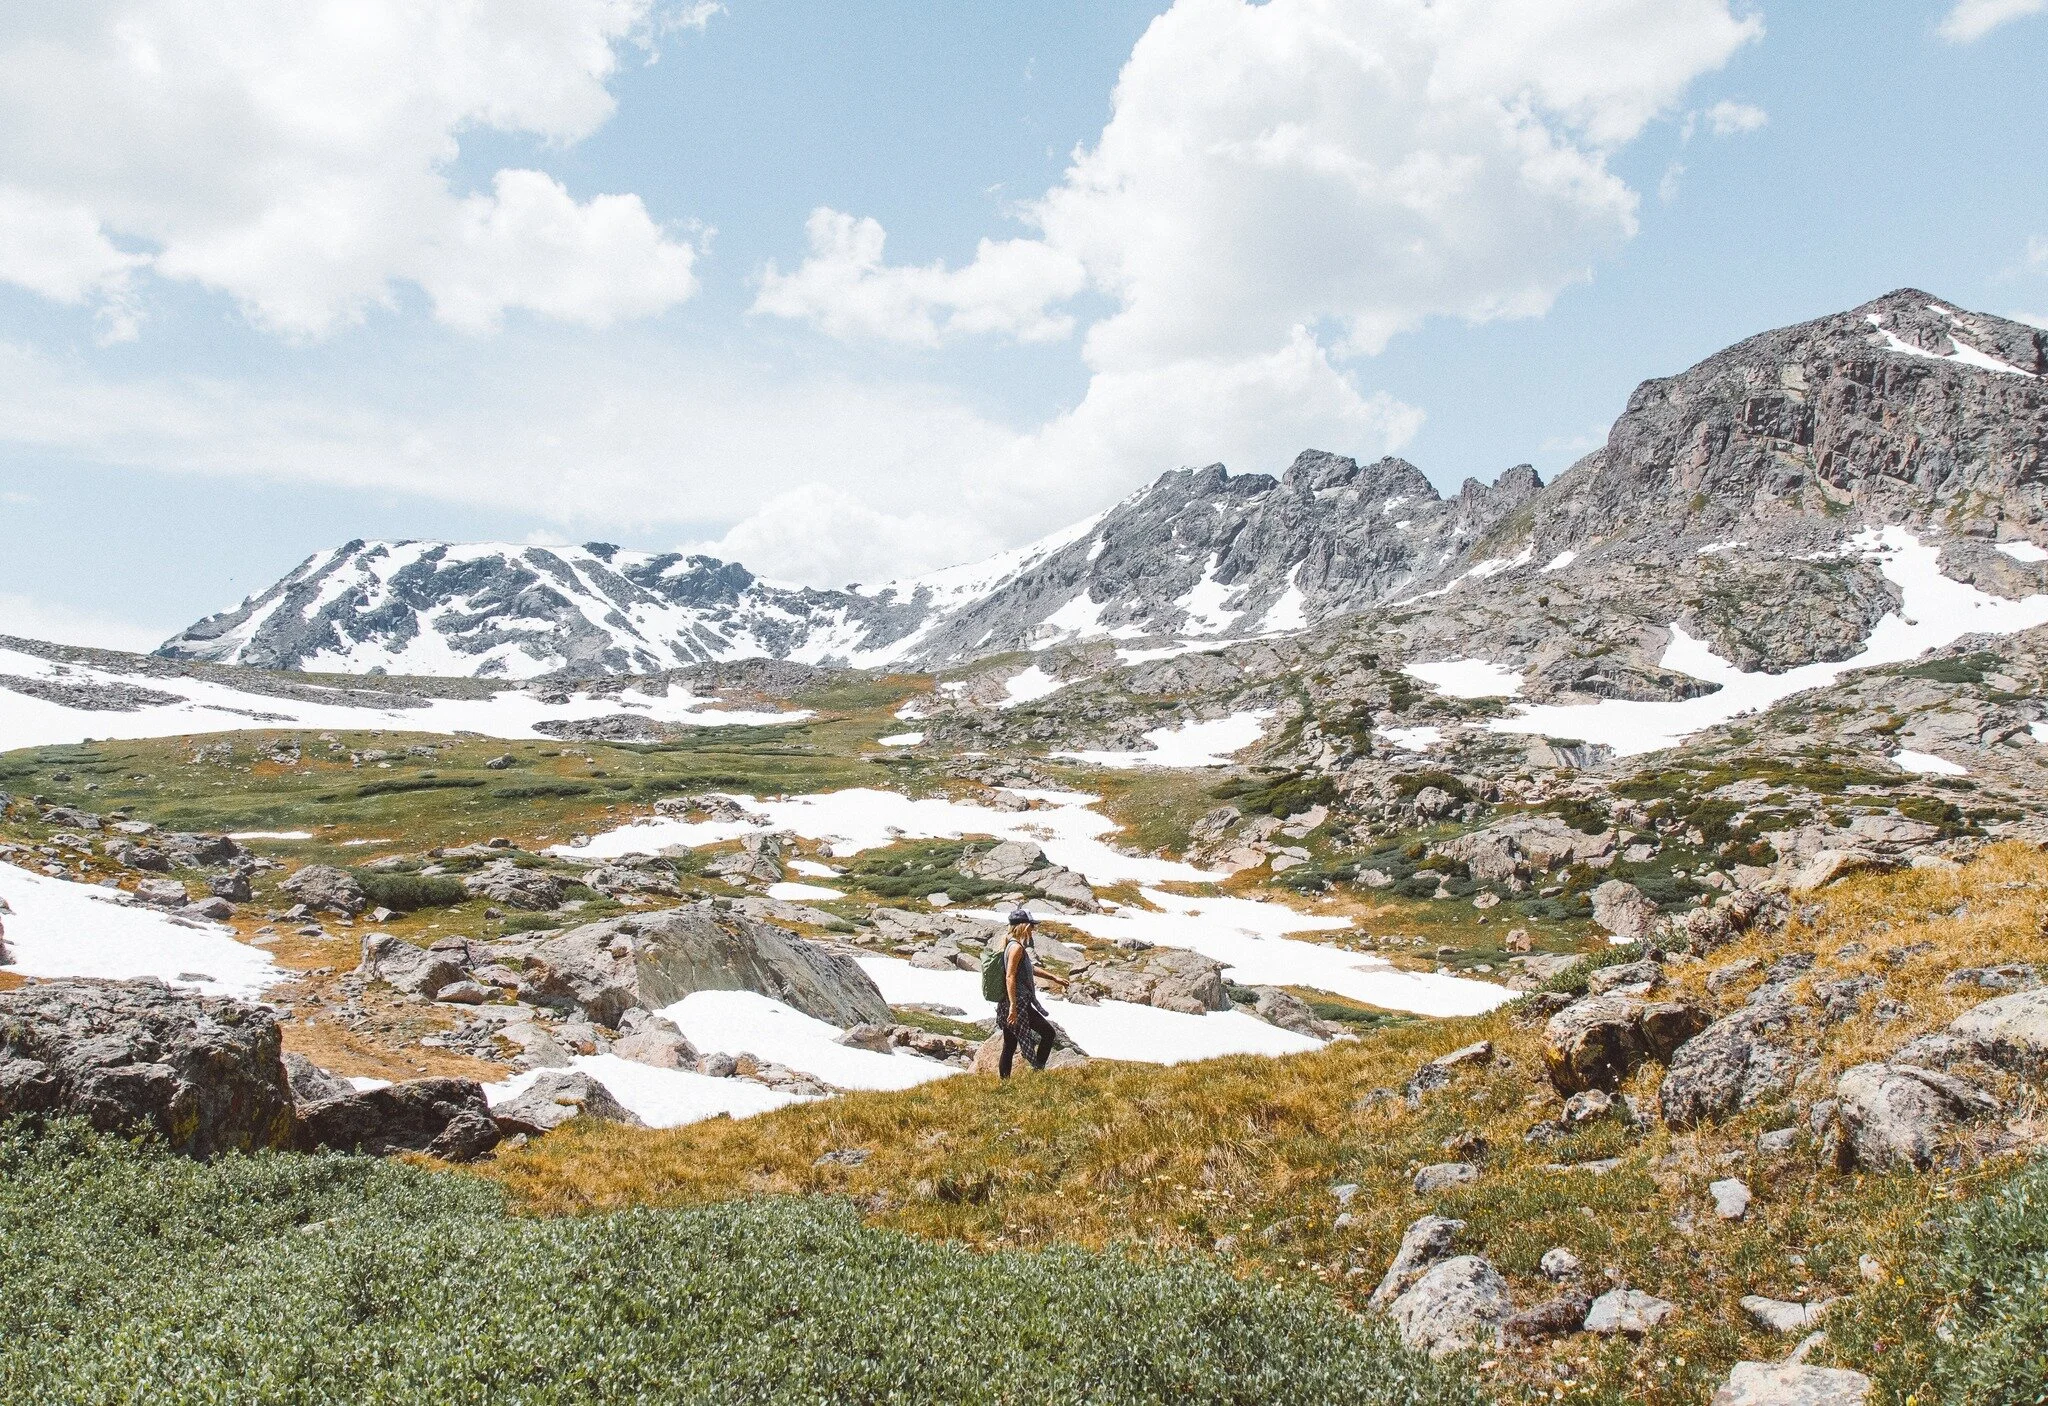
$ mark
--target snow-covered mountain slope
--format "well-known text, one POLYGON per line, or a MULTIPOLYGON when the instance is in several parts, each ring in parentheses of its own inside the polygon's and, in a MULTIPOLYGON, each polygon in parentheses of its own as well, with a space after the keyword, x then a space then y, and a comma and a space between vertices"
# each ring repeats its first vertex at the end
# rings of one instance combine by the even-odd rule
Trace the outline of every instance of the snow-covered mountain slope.
MULTIPOLYGON (((624 552, 604 544, 560 548, 357 542, 311 560, 262 595, 192 627, 162 647, 164 656, 291 669, 512 677, 650 672, 706 660, 765 656, 812 663, 935 668, 995 654, 1103 639, 1167 649, 1293 633, 1379 606, 1406 611, 1422 648, 1483 630, 1516 635, 1514 651, 1558 688, 1627 694, 1684 686, 1622 660, 1625 678, 1582 662, 1617 645, 1638 616, 1677 621, 1746 669, 1845 658, 1897 598, 1875 567, 1842 553, 1854 532, 1915 520, 1988 545, 2048 532, 2048 350, 2035 328, 1958 309, 1909 288, 1848 311, 1750 338, 1675 376, 1643 383, 1601 447, 1546 487, 1526 465, 1443 498, 1413 464, 1305 451, 1283 475, 1231 474, 1220 465, 1173 471, 1094 518, 992 559, 890 584, 822 590, 777 586, 712 557, 624 552), (1561 619, 1562 600, 1601 606, 1573 622, 1561 619)), ((1973 579, 1988 586, 2031 558, 1963 552, 1973 579)))

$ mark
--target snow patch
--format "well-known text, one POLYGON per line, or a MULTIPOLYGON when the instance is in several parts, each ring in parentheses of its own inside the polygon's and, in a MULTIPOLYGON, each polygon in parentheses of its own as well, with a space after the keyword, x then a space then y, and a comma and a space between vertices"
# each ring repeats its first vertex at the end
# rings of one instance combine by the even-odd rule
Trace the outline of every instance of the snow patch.
POLYGON ((1997 550, 2015 561, 2032 564, 2048 561, 2048 551, 2030 541, 2014 540, 1997 544, 1997 550))
POLYGON ((1219 720, 1185 723, 1178 727, 1153 729, 1143 734, 1152 747, 1146 751, 1055 751, 1055 757, 1077 760, 1113 769, 1148 767, 1193 768, 1226 765, 1234 753, 1258 741, 1273 711, 1265 709, 1237 713, 1219 720))
POLYGON ((41 978, 83 977, 123 980, 151 977, 208 994, 253 999, 285 977, 265 951, 238 941, 230 928, 122 903, 111 890, 30 873, 13 865, 0 862, 0 897, 12 911, 5 920, 6 942, 14 957, 4 970, 41 978))
POLYGON ((1189 591, 1174 602, 1185 615, 1184 632, 1193 635, 1219 635, 1227 632, 1244 611, 1227 609, 1227 601, 1234 592, 1233 588, 1217 580, 1215 575, 1220 558, 1211 556, 1202 577, 1189 591))
POLYGON ((1005 699, 997 703, 999 708, 1006 710, 1045 698, 1065 687, 1068 681, 1054 677, 1036 664, 1005 680, 1005 699))
POLYGON ((1427 683, 1437 692, 1455 698, 1514 697, 1522 690, 1524 679, 1523 673, 1475 657, 1429 663, 1404 664, 1402 671, 1427 683))
POLYGON ((1309 624, 1305 612, 1306 598, 1297 581, 1303 563, 1298 563, 1290 570, 1285 590, 1269 609, 1259 624, 1258 633, 1270 635, 1295 632, 1307 629, 1309 624))
POLYGON ((1427 724, 1409 727, 1377 728, 1374 733, 1396 747, 1412 752, 1423 752, 1442 744, 1443 734, 1439 728, 1427 724))
POLYGON ((1935 755, 1909 750, 1901 750, 1891 756, 1890 760, 1902 770, 1914 774, 1949 776, 1961 776, 1969 774, 1965 767, 1935 755))
POLYGON ((752 991, 706 991, 696 992, 656 1012, 672 1021, 700 1052, 749 1053, 763 1061, 781 1064, 841 1089, 899 1090, 962 1072, 955 1067, 906 1052, 886 1054, 837 1044, 841 1029, 752 991))
POLYGON ((1574 549, 1566 549, 1555 556, 1539 570, 1543 573, 1549 573, 1564 569, 1575 561, 1578 554, 1574 549))
POLYGON ((919 745, 924 741, 925 735, 922 731, 913 731, 884 737, 878 739, 880 745, 891 747, 906 747, 919 745))

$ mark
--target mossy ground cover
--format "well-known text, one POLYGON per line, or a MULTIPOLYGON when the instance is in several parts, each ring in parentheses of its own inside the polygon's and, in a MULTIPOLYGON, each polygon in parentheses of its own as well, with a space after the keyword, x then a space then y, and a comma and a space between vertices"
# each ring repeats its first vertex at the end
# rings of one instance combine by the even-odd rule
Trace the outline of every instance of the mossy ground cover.
POLYGON ((1290 1402, 1474 1406, 1480 1398, 1455 1369, 1431 1366, 1311 1290, 1240 1282, 1211 1262, 1074 1249, 987 1255, 866 1226, 847 1202, 818 1199, 753 1200, 683 1211, 647 1209, 552 1219, 509 1217, 494 1186, 369 1159, 268 1155, 200 1165, 63 1126, 0 1132, 0 1398, 11 1402, 134 1403, 748 1403, 1290 1402))
MULTIPOLYGON (((1780 1358, 1790 1343, 1753 1326, 1738 1305, 1746 1293, 1806 1301, 1842 1295, 1845 1314, 1877 1325, 1821 1357, 1871 1369, 1857 1343, 1915 1338, 1924 1354, 1879 1396, 1895 1406, 1925 1382, 1960 1382, 1930 1356, 1939 1321, 1978 1323, 2013 1361, 2027 1362, 2033 1321, 2018 1288, 1960 1319, 1965 1292, 1925 1268, 1948 1242, 1928 1235, 1956 1207, 2013 1182, 2024 1163, 2011 1156, 1920 1175, 1838 1174, 1804 1132, 1791 1155, 1760 1155, 1757 1135, 1800 1123, 1793 1107, 1773 1101, 1693 1133, 1605 1120, 1542 1145, 1523 1136, 1561 1106, 1542 1075, 1539 1023, 1507 1010, 1474 1020, 1387 1024, 1357 1041, 1286 1059, 1232 1058, 1162 1069, 1106 1063, 1008 1082, 965 1076, 901 1093, 856 1095, 741 1122, 718 1122, 665 1132, 578 1126, 500 1158, 483 1173, 506 1184, 520 1205, 548 1213, 717 1202, 739 1194, 848 1194, 880 1225, 990 1248, 1137 1241, 1192 1254, 1226 1241, 1239 1274, 1318 1283, 1361 1310, 1406 1225, 1427 1211, 1466 1220, 1461 1246, 1489 1256, 1510 1279, 1518 1305, 1539 1302, 1555 1290, 1536 1269, 1544 1250, 1563 1244, 1584 1260, 1593 1292, 1623 1284, 1673 1300, 1681 1311, 1640 1346, 1579 1336, 1478 1368, 1501 1398, 1698 1405, 1735 1360, 1780 1358), (1411 1107, 1398 1091, 1422 1062, 1479 1037, 1493 1040, 1497 1059, 1411 1107), (1473 1133, 1485 1141, 1478 1181, 1423 1198, 1410 1185, 1419 1166, 1473 1156, 1445 1144, 1473 1133), (1749 1181, 1757 1200, 1740 1223, 1714 1216, 1707 1184, 1731 1173, 1749 1181), (859 1146, 871 1154, 860 1168, 817 1163, 823 1153, 859 1146), (1858 1265, 1867 1254, 1888 1269, 1884 1286, 1870 1286, 1858 1265), (1342 1228, 1332 1186, 1359 1185, 1342 1228), (1605 1174, 1562 1167, 1619 1157, 1605 1174)), ((1670 993, 1720 1011, 1740 1004, 1761 974, 1711 997, 1703 984, 1711 966, 1793 950, 1816 951, 1828 977, 1867 972, 1885 982, 1859 1015, 1828 1028, 1803 1095, 1819 1098, 1842 1068, 1881 1056, 1984 996, 1942 986, 1953 967, 2021 960, 2048 965, 2048 855, 2007 844, 1962 869, 1857 877, 1825 892, 1786 933, 1748 936, 1707 961, 1672 966, 1670 993), (1877 1019, 1879 995, 1911 1007, 1905 1019, 1877 1019)), ((1984 1276, 2009 1286, 2048 1273, 2041 1256, 2025 1250, 2014 1267, 1984 1276)), ((1955 1385, 1919 1402, 2031 1400, 1955 1385)), ((1623 1088, 1653 1106, 1662 1068, 1648 1065, 1623 1088)), ((2003 1086, 1995 1091, 2025 1120, 2038 1095, 2003 1086)))

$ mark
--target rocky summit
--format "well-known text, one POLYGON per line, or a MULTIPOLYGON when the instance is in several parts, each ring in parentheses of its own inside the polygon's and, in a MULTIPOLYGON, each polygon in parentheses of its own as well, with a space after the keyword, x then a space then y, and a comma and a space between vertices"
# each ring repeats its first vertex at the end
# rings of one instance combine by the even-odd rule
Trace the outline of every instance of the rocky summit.
POLYGON ((860 667, 948 665, 1009 651, 1108 639, 1131 647, 1283 636, 1374 608, 1400 609, 1419 649, 1513 658, 1539 689, 1662 698, 1689 686, 1658 662, 1677 627, 1745 670, 1847 658, 1899 597, 1876 563, 1848 549, 1859 533, 1891 525, 1942 531, 1949 574, 2005 595, 2041 586, 2040 561, 1999 547, 2043 530, 2048 436, 2044 333, 1906 288, 1845 312, 1749 338, 1676 375, 1642 383, 1601 446, 1546 485, 1524 464, 1443 498, 1419 468, 1395 457, 1368 463, 1309 449, 1278 477, 1211 467, 1174 470, 1096 517, 995 559, 879 586, 814 589, 777 586, 713 557, 627 552, 606 543, 556 548, 357 541, 311 558, 277 585, 167 641, 163 656, 280 669, 523 678, 544 674, 647 674, 713 660, 764 657, 860 667))

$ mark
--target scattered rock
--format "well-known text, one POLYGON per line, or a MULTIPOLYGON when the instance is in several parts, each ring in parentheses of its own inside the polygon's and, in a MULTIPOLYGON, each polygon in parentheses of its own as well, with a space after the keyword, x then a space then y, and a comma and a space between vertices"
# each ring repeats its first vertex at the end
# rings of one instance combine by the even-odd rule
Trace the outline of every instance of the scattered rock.
POLYGON ((1416 1195, 1429 1195, 1459 1185, 1476 1181, 1480 1172, 1476 1165, 1465 1161, 1427 1165, 1419 1171, 1413 1180, 1413 1189, 1416 1195))
POLYGON ((190 902, 190 896, 182 883, 167 879, 146 879, 138 882, 133 894, 139 902, 155 907, 182 908, 190 902))
POLYGON ((1589 1308, 1589 1301, 1586 1295, 1575 1290, 1568 1290, 1545 1302, 1515 1314, 1502 1325, 1501 1332, 1504 1339, 1512 1343, 1532 1343, 1577 1332, 1584 1325, 1589 1308))
POLYGON ((1625 1334, 1631 1336, 1641 1336, 1678 1311, 1675 1304, 1635 1289, 1621 1288, 1604 1293, 1593 1301, 1584 1321, 1585 1331, 1605 1335, 1625 1334))
POLYGON ((1506 1281, 1490 1262, 1480 1256, 1464 1255, 1438 1262, 1393 1301, 1389 1309, 1405 1345, 1437 1356, 1494 1343, 1513 1312, 1506 1281))
POLYGON ((467 954, 446 949, 424 949, 390 933, 374 933, 363 936, 358 972, 367 981, 382 981, 396 989, 418 996, 431 998, 443 989, 465 980, 467 973, 459 957, 467 954))
POLYGON ((544 870, 522 868, 513 860, 499 860, 462 879, 464 890, 473 897, 485 898, 509 908, 530 911, 544 911, 559 908, 564 896, 562 881, 555 875, 544 870))
POLYGON ((1539 1263, 1540 1271, 1548 1278, 1559 1281, 1573 1277, 1580 1272, 1582 1265, 1580 1258, 1566 1247, 1554 1247, 1544 1253, 1539 1263))
POLYGON ((1595 970, 1589 975, 1587 985, 1589 995, 1603 995, 1618 990, 1637 995, 1647 994, 1662 982, 1663 973, 1659 965, 1650 959, 1595 970))
POLYGON ((1713 1023, 1678 1050, 1659 1089, 1659 1108, 1664 1119, 1675 1128, 1689 1128, 1729 1114, 1789 1088, 1798 1071, 1798 1056, 1763 1037, 1786 1027, 1787 1011, 1775 1002, 1748 1007, 1713 1023))
POLYGON ((528 1088, 504 1103, 490 1107, 491 1114, 503 1132, 537 1135, 550 1131, 579 1116, 642 1127, 642 1120, 618 1101, 603 1083, 580 1071, 551 1071, 541 1074, 528 1088))
POLYGON ((54 980, 0 994, 0 1119, 17 1115, 81 1116, 101 1130, 127 1136, 154 1135, 173 1151, 194 1157, 287 1146, 292 1140, 294 1106, 273 1014, 261 1007, 230 999, 198 996, 149 979, 127 982, 54 980))
POLYGON ((1748 1186, 1739 1179, 1730 1178, 1713 1181, 1707 1189, 1713 1201, 1716 1215, 1723 1220, 1742 1220, 1752 1200, 1752 1194, 1748 1186))
POLYGON ((1612 1090, 1647 1057, 1666 1058, 1705 1023, 1703 1015, 1691 1007, 1671 1002, 1646 1005, 1633 997, 1614 994, 1584 998, 1552 1016, 1543 1031, 1543 1057, 1554 1087, 1565 1096, 1590 1088, 1612 1090))

